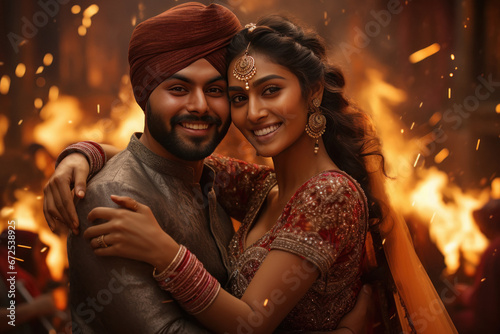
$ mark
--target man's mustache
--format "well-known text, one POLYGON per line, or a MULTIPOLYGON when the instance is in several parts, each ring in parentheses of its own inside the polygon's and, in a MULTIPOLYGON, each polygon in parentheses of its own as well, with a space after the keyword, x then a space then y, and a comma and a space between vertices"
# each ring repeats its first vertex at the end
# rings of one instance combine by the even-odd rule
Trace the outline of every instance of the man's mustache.
POLYGON ((199 117, 194 115, 177 115, 173 117, 172 116, 171 123, 173 125, 183 122, 204 122, 210 124, 214 124, 218 126, 222 125, 222 122, 220 118, 211 116, 209 115, 204 115, 199 117))

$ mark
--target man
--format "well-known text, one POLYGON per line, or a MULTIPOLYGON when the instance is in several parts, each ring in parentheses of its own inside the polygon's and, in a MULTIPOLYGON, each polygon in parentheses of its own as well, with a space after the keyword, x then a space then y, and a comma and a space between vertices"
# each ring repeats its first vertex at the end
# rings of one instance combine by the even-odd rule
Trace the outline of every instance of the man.
MULTIPOLYGON (((97 257, 81 234, 88 227, 87 214, 97 206, 116 206, 110 199, 111 194, 127 195, 149 206, 164 230, 180 243, 185 245, 197 256, 207 269, 223 286, 227 278, 226 246, 233 233, 231 222, 217 203, 212 183, 216 175, 203 164, 203 159, 213 151, 225 134, 229 125, 229 106, 226 93, 224 47, 240 27, 236 17, 225 8, 217 5, 206 6, 191 3, 178 6, 137 26, 132 37, 129 52, 132 85, 137 102, 145 110, 146 120, 144 135, 133 135, 127 149, 113 158, 89 184, 86 196, 76 205, 81 232, 76 236, 78 227, 73 225, 74 232, 68 242, 71 282, 71 303, 75 332, 180 333, 196 333, 205 332, 194 319, 182 311, 169 297, 158 289, 152 275, 152 268, 145 264, 122 259, 97 257)), ((46 188, 44 211, 48 223, 52 226, 59 220, 67 222, 76 220, 62 206, 72 207, 71 203, 60 205, 71 196, 52 197, 57 193, 53 188, 65 188, 69 183, 66 171, 74 166, 67 164, 57 170, 46 188)), ((81 199, 84 180, 76 174, 75 191, 81 199)), ((87 165, 82 155, 76 164, 87 165)), ((102 246, 106 247, 106 236, 101 237, 102 246)))
MULTIPOLYGON (((145 132, 141 135, 133 135, 127 149, 115 156, 89 184, 86 196, 77 205, 80 235, 71 234, 68 240, 68 255, 70 266, 70 297, 74 333, 207 333, 192 317, 188 316, 168 295, 159 289, 152 275, 153 268, 145 264, 124 259, 96 257, 88 242, 81 234, 89 225, 87 215, 94 208, 100 206, 115 206, 109 196, 113 194, 128 195, 149 206, 166 232, 190 248, 203 263, 209 272, 223 284, 227 279, 227 261, 225 249, 233 233, 231 221, 218 204, 211 186, 214 176, 212 171, 203 164, 203 159, 211 153, 226 134, 230 121, 226 90, 225 48, 234 34, 240 29, 239 21, 233 13, 224 7, 214 4, 207 6, 195 3, 187 3, 173 8, 138 25, 133 32, 129 48, 130 74, 136 100, 146 113, 145 132)), ((47 215, 49 222, 52 218, 50 211, 47 215)))

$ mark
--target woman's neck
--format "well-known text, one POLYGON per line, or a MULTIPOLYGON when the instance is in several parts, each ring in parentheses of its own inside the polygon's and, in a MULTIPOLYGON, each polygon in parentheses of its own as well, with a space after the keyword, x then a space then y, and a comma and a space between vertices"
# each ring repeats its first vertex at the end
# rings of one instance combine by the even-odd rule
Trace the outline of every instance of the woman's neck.
POLYGON ((314 153, 314 144, 315 140, 309 137, 300 139, 293 145, 273 158, 274 167, 279 190, 278 198, 287 202, 299 187, 312 177, 326 170, 338 170, 338 168, 328 155, 322 140, 319 140, 319 150, 317 154, 314 153))

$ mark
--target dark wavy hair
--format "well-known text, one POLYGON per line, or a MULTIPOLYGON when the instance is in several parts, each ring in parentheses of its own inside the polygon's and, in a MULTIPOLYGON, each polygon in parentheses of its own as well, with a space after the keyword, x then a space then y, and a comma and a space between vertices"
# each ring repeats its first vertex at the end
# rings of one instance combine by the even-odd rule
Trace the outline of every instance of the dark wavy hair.
POLYGON ((382 198, 378 199, 374 196, 370 181, 370 174, 382 171, 386 177, 384 157, 381 152, 381 145, 369 116, 364 112, 353 105, 344 95, 345 80, 341 70, 328 62, 327 51, 324 42, 315 32, 301 28, 290 19, 279 15, 270 15, 260 19, 252 31, 247 28, 239 32, 233 39, 228 48, 228 64, 236 57, 240 57, 249 45, 250 52, 257 52, 267 57, 272 61, 289 69, 299 80, 303 97, 308 101, 312 100, 312 95, 322 84, 324 88, 320 107, 327 120, 326 131, 322 137, 328 154, 338 167, 356 179, 363 189, 368 201, 370 238, 372 242, 367 244, 367 251, 375 256, 376 263, 366 263, 362 281, 372 284, 376 291, 379 307, 377 316, 385 328, 387 333, 399 333, 401 329, 398 319, 394 298, 395 285, 389 270, 383 249, 379 226, 387 205, 382 198))
POLYGON ((322 102, 320 107, 327 120, 326 131, 322 137, 327 151, 330 157, 340 169, 346 172, 359 182, 367 197, 369 208, 370 225, 374 225, 382 219, 382 214, 379 203, 372 195, 369 179, 369 171, 365 160, 369 156, 375 156, 379 157, 380 166, 383 170, 384 158, 380 150, 380 141, 376 135, 370 119, 367 114, 352 105, 343 94, 345 79, 340 69, 328 63, 326 47, 322 40, 316 33, 302 28, 288 18, 277 15, 272 15, 261 18, 256 24, 256 28, 250 32, 248 28, 242 30, 233 39, 228 48, 228 63, 242 54, 250 43, 250 51, 258 52, 268 57, 274 62, 288 68, 299 80, 303 97, 307 100, 311 99, 312 92, 322 83, 324 87, 322 102))

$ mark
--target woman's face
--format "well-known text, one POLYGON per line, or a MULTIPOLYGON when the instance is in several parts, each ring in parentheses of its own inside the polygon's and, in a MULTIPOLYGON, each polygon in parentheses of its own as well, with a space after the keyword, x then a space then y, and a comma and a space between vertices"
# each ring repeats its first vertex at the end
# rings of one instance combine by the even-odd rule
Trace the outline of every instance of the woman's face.
POLYGON ((232 73, 237 57, 230 63, 228 71, 229 96, 231 107, 231 114, 232 120, 235 125, 255 148, 260 156, 274 157, 292 147, 297 141, 306 136, 305 127, 307 119, 307 104, 303 97, 298 78, 285 67, 275 63, 263 54, 255 53, 251 54, 255 60, 256 74, 249 81, 249 90, 245 90, 245 81, 241 81, 235 78, 232 73))

